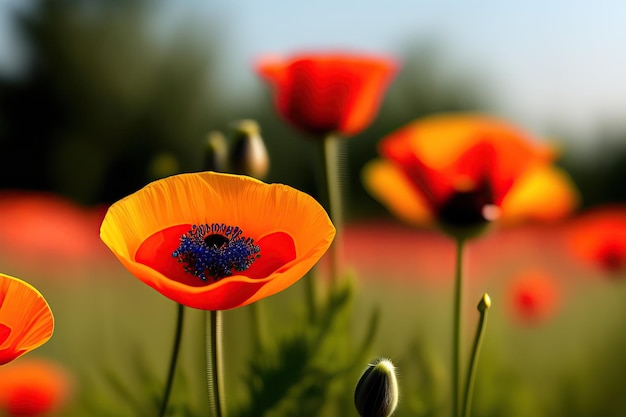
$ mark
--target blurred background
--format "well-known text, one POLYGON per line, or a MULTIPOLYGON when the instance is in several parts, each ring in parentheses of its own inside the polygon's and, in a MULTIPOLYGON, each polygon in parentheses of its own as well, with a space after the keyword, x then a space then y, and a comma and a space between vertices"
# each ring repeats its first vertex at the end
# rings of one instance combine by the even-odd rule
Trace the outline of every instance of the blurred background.
MULTIPOLYGON (((55 337, 37 353, 60 360, 75 372, 82 398, 73 415, 81 415, 130 391, 140 398, 144 387, 130 377, 112 377, 102 369, 124 369, 146 348, 143 360, 159 364, 153 372, 164 378, 175 311, 171 303, 129 276, 98 240, 99 223, 107 205, 167 174, 203 170, 202 150, 210 130, 227 131, 234 120, 249 118, 258 120, 272 161, 268 182, 282 182, 316 195, 314 144, 277 117, 267 86, 254 74, 252 62, 264 54, 287 54, 310 50, 352 50, 397 56, 403 67, 386 95, 380 113, 370 128, 347 142, 347 210, 346 255, 362 285, 355 303, 354 332, 362 334, 362 318, 377 304, 384 312, 372 353, 390 356, 403 366, 401 381, 406 390, 397 415, 432 415, 446 399, 453 244, 440 235, 418 233, 393 221, 387 211, 364 191, 359 179, 362 166, 376 155, 376 143, 389 132, 418 117, 435 112, 459 110, 482 111, 508 119, 560 147, 559 163, 571 176, 582 194, 581 210, 626 201, 626 53, 626 2, 610 1, 499 2, 492 0, 468 2, 403 0, 290 2, 283 0, 252 1, 148 0, 0 0, 0 270, 32 282, 46 295, 58 319, 55 337)), ((625 289, 619 279, 590 266, 581 266, 567 250, 567 234, 560 224, 542 228, 523 228, 494 234, 469 248, 470 299, 489 290, 495 302, 477 389, 476 408, 485 416, 625 416, 626 402, 620 390, 626 382, 625 337, 622 333, 625 289), (542 300, 529 309, 525 297, 542 300)), ((242 331, 228 333, 234 371, 228 378, 234 397, 241 396, 248 347, 242 331)), ((265 301, 278 313, 271 323, 278 328, 290 319, 279 312, 298 304, 289 291, 265 301)), ((229 319, 247 329, 245 312, 233 311, 229 319)), ((468 302, 468 318, 473 313, 473 301, 468 302)))
POLYGON ((403 65, 373 126, 348 143, 351 192, 360 210, 378 210, 357 182, 362 164, 375 156, 375 143, 388 132, 421 115, 444 110, 480 110, 506 118, 543 138, 562 145, 561 163, 570 172, 584 195, 584 205, 625 199, 621 185, 626 150, 624 114, 626 59, 621 48, 626 38, 622 25, 626 9, 620 2, 530 2, 506 4, 486 0, 464 4, 452 1, 319 2, 298 5, 283 1, 176 1, 142 0, 120 1, 77 0, 43 1, 4 0, 0 5, 0 99, 1 187, 54 191, 83 204, 108 203, 135 190, 156 176, 160 161, 173 156, 176 171, 201 170, 202 159, 196 151, 210 129, 226 129, 232 120, 255 117, 261 125, 273 160, 269 180, 288 183, 308 191, 313 190, 304 160, 312 146, 275 115, 268 89, 251 70, 253 61, 264 54, 288 54, 305 50, 352 50, 397 55, 403 65))

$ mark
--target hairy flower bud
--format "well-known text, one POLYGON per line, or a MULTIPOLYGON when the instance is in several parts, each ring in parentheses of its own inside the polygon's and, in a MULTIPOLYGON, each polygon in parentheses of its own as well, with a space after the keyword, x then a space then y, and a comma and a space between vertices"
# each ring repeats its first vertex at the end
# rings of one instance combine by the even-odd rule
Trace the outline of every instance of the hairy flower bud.
POLYGON ((249 119, 245 119, 234 123, 232 135, 232 148, 230 156, 231 167, 234 173, 238 174, 247 175, 259 179, 264 179, 269 171, 269 160, 268 153, 260 133, 260 128, 257 122, 249 119))
POLYGON ((207 135, 204 156, 204 169, 217 172, 226 172, 227 168, 228 159, 227 155, 228 151, 227 144, 223 134, 218 131, 210 131, 207 135))
POLYGON ((360 378, 356 386, 354 398, 356 409, 361 417, 388 417, 392 415, 396 408, 398 401, 398 386, 394 367, 390 360, 383 358, 378 358, 370 363, 360 378))

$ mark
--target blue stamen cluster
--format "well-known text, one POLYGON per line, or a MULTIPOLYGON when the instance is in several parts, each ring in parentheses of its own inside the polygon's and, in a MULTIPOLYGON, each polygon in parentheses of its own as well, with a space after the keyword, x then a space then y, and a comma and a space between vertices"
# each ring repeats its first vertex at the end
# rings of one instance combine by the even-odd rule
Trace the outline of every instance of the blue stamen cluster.
POLYGON ((185 271, 199 278, 203 281, 207 281, 209 277, 217 280, 232 275, 234 271, 246 271, 254 261, 260 257, 260 247, 254 244, 254 239, 242 236, 243 232, 239 227, 228 226, 224 224, 213 223, 211 224, 193 225, 190 231, 181 236, 179 247, 171 254, 182 264, 185 271))

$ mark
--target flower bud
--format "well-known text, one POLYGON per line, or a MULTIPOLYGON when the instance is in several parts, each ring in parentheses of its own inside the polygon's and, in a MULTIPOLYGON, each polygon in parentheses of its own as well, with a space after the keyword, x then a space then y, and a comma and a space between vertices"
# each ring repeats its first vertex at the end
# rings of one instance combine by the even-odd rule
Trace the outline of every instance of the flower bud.
POLYGON ((218 131, 210 131, 207 136, 204 154, 204 169, 217 172, 227 172, 227 155, 228 151, 226 141, 223 134, 218 131))
POLYGON ((260 129, 257 121, 246 119, 234 123, 232 135, 232 148, 230 156, 231 169, 233 173, 247 175, 259 179, 264 179, 269 171, 269 160, 268 153, 260 133, 260 129))
POLYGON ((394 367, 390 360, 383 358, 377 358, 369 365, 360 378, 356 386, 354 398, 356 409, 361 417, 388 417, 392 415, 397 405, 399 393, 397 381, 394 367))

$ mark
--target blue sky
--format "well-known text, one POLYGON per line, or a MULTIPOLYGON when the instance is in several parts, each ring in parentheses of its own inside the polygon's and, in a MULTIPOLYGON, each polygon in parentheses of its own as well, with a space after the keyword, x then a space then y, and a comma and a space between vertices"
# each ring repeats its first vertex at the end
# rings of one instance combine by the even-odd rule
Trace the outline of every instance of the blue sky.
MULTIPOLYGON (((163 22, 180 22, 192 16, 197 21, 226 27, 223 50, 227 54, 222 65, 223 73, 236 77, 238 85, 245 87, 259 82, 249 68, 253 58, 267 52, 288 53, 304 49, 344 48, 392 54, 401 52, 406 45, 433 38, 440 41, 449 63, 482 74, 496 94, 499 112, 535 130, 541 130, 553 123, 562 123, 583 137, 599 121, 626 121, 626 2, 615 0, 585 1, 581 0, 509 1, 485 0, 472 1, 434 0, 320 0, 316 1, 274 0, 178 0, 171 3, 161 18, 163 22)), ((0 0, 0 65, 15 52, 15 39, 9 36, 2 11, 21 0, 0 0)))

